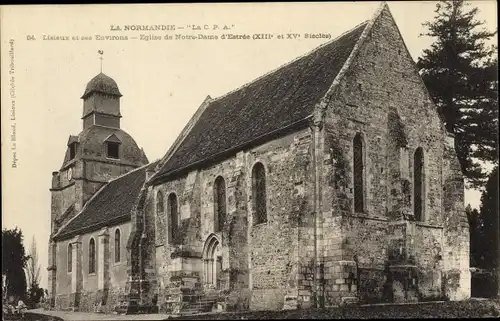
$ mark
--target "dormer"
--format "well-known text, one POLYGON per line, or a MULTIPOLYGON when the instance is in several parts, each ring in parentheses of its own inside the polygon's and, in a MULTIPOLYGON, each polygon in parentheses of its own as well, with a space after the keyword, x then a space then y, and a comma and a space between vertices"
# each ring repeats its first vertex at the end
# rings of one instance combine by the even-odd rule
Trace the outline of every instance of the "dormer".
POLYGON ((68 145, 69 153, 69 160, 73 160, 76 156, 77 155, 79 142, 78 141, 78 136, 75 136, 71 135, 68 140, 67 147, 68 145))
POLYGON ((106 152, 106 156, 107 158, 116 159, 120 159, 120 146, 122 142, 120 140, 115 134, 110 134, 104 141, 106 152))

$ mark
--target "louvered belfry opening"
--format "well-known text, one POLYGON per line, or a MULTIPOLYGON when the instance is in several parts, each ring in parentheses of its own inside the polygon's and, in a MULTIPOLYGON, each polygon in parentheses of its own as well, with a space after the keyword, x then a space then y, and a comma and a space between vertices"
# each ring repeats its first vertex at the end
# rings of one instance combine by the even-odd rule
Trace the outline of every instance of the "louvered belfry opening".
POLYGON ((214 228, 215 232, 219 232, 223 230, 224 222, 225 224, 226 210, 226 188, 224 178, 220 176, 215 180, 214 187, 214 199, 215 203, 214 214, 214 228))
POLYGON ((362 136, 358 133, 355 137, 353 141, 353 159, 354 191, 354 208, 355 212, 360 213, 364 212, 364 183, 364 154, 362 136))
POLYGON ((255 215, 254 223, 259 224, 267 222, 266 194, 266 178, 265 169, 262 163, 256 163, 253 168, 252 175, 253 194, 255 215))
POLYGON ((424 168, 423 149, 420 147, 416 149, 414 156, 414 214, 415 220, 419 221, 423 221, 423 205, 424 183, 423 185, 424 177, 424 168))

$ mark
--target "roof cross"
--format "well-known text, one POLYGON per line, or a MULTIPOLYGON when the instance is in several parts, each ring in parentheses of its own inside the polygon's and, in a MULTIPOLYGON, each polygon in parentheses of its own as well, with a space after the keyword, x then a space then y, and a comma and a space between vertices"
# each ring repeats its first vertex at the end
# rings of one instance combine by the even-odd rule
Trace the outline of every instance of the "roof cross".
POLYGON ((103 59, 103 50, 98 50, 98 54, 101 56, 99 58, 101 62, 100 63, 100 71, 102 74, 103 59))

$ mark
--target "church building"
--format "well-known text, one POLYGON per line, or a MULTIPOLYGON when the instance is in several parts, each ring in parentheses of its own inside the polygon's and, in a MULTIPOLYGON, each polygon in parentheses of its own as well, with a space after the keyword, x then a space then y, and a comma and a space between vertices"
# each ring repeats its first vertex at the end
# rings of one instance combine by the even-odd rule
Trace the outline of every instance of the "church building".
POLYGON ((49 287, 52 307, 56 309, 129 313, 154 312, 184 314, 211 311, 271 310, 337 306, 344 304, 466 299, 470 297, 469 230, 464 208, 464 182, 452 134, 448 133, 409 53, 387 5, 383 4, 372 18, 310 52, 221 97, 206 98, 161 160, 151 163, 132 137, 120 128, 120 92, 115 81, 101 73, 89 82, 83 95, 83 130, 76 136, 69 136, 63 165, 53 174, 49 268, 49 287))

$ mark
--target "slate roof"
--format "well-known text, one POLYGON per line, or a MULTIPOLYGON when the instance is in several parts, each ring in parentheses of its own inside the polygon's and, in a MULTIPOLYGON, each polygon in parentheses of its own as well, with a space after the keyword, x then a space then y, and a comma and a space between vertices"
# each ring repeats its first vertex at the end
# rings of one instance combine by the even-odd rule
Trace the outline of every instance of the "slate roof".
POLYGON ((61 216, 55 220, 58 225, 64 218, 74 216, 75 212, 75 209, 74 204, 71 204, 61 216))
MULTIPOLYGON (((79 144, 79 148, 77 149, 75 158, 81 158, 107 160, 104 141, 114 135, 117 138, 110 141, 118 140, 121 144, 120 151, 120 160, 122 163, 133 164, 141 166, 147 164, 148 162, 144 152, 140 149, 135 141, 130 134, 121 129, 94 125, 82 131, 77 137, 77 140, 79 144)), ((65 168, 71 161, 69 148, 67 148, 61 169, 65 168)), ((73 140, 75 136, 70 136, 69 141, 73 140)))
POLYGON ((96 76, 89 81, 87 85, 84 93, 81 98, 84 99, 94 92, 98 92, 112 95, 120 97, 122 96, 119 90, 116 82, 110 77, 101 72, 96 76))
POLYGON ((58 232, 55 239, 63 239, 75 235, 93 231, 108 225, 129 221, 131 217, 131 212, 141 189, 145 182, 147 169, 156 167, 156 162, 155 162, 131 171, 111 181, 105 185, 89 200, 80 213, 58 232))
POLYGON ((326 93, 355 46, 367 23, 367 21, 346 33, 337 39, 286 65, 270 73, 239 89, 209 103, 207 107, 186 137, 176 150, 159 171, 158 177, 168 175, 181 169, 185 169, 205 160, 212 158, 229 150, 239 149, 261 137, 302 120, 312 114, 315 105, 326 93))

